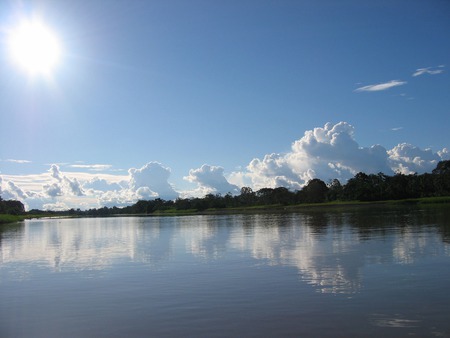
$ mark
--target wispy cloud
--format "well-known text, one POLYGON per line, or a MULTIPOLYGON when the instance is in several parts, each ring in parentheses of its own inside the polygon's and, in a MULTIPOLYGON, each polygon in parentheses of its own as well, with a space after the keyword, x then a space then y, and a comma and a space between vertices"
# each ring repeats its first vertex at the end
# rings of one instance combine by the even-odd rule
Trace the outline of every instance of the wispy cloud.
POLYGON ((23 164, 27 163, 31 163, 31 161, 27 160, 10 159, 9 159, 4 160, 7 162, 16 163, 23 164))
POLYGON ((85 169, 87 169, 93 171, 101 171, 110 169, 112 166, 113 165, 105 164, 74 164, 69 166, 72 168, 85 169))
POLYGON ((398 131, 403 129, 403 127, 395 127, 390 129, 392 130, 390 131, 398 131))
POLYGON ((358 88, 353 91, 358 92, 362 92, 366 91, 370 92, 377 91, 381 91, 389 89, 393 87, 399 86, 403 85, 407 83, 406 81, 395 80, 391 80, 391 81, 384 83, 369 85, 361 87, 358 88))
POLYGON ((414 77, 419 76, 426 74, 433 75, 439 74, 444 72, 444 65, 441 65, 437 67, 432 67, 420 68, 415 71, 412 76, 414 77))

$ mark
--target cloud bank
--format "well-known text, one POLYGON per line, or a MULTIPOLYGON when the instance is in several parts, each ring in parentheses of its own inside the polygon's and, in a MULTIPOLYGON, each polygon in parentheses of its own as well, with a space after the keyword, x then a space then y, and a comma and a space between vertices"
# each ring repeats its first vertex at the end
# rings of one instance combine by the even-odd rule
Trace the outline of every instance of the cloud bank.
POLYGON ((247 167, 247 171, 240 173, 248 178, 254 188, 259 189, 265 187, 277 187, 282 186, 294 189, 300 188, 313 178, 319 178, 326 181, 336 178, 345 182, 359 172, 372 173, 382 172, 389 175, 399 172, 404 174, 429 172, 436 167, 438 161, 449 158, 448 149, 444 149, 434 154, 430 148, 424 150, 407 143, 402 143, 389 150, 380 145, 374 145, 370 147, 361 147, 355 139, 355 128, 346 122, 340 122, 334 125, 329 123, 305 132, 302 138, 292 143, 290 152, 283 154, 273 154, 267 155, 262 159, 254 158, 247 167))
MULTIPOLYGON (((373 145, 369 147, 361 147, 355 138, 356 132, 354 127, 345 121, 334 124, 327 122, 324 126, 305 131, 302 137, 292 143, 289 152, 267 154, 261 158, 254 158, 242 169, 226 174, 223 167, 205 164, 198 168, 189 170, 189 174, 183 178, 187 181, 196 184, 196 189, 179 191, 170 183, 171 169, 158 162, 152 161, 139 168, 130 168, 127 174, 108 174, 95 171, 95 173, 71 172, 62 171, 59 165, 52 164, 46 172, 34 175, 0 175, 0 193, 3 199, 14 199, 22 201, 28 210, 33 208, 54 210, 71 209, 84 209, 115 206, 120 207, 132 204, 141 199, 152 199, 159 198, 171 200, 181 197, 203 196, 208 193, 221 194, 231 193, 238 194, 242 186, 248 186, 255 190, 265 188, 286 187, 293 190, 300 189, 311 179, 320 178, 326 182, 335 178, 344 182, 359 172, 372 173, 382 172, 391 176, 397 172, 405 174, 431 172, 440 160, 450 160, 450 153, 447 148, 434 152, 430 149, 422 149, 408 143, 401 143, 391 149, 387 149, 381 145, 373 145)), ((92 167, 82 167, 89 171, 92 167)), ((67 168, 75 168, 67 164, 67 168)))

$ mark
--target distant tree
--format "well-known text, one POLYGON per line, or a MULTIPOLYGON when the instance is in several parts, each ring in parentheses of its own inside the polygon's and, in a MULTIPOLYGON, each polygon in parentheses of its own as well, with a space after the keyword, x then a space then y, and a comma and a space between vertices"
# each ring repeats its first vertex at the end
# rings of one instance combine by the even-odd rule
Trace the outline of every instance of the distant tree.
POLYGON ((207 194, 204 198, 205 202, 206 201, 208 208, 225 208, 226 206, 224 199, 220 194, 207 194))
POLYGON ((262 188, 255 193, 258 204, 263 205, 267 205, 274 204, 274 198, 273 193, 274 189, 270 188, 262 188))
POLYGON ((274 189, 273 188, 272 196, 273 194, 273 199, 276 204, 279 204, 286 205, 295 203, 295 194, 284 187, 279 187, 274 189))
POLYGON ((343 195, 343 187, 338 179, 333 179, 328 185, 327 200, 330 201, 334 201, 342 199, 343 195))
POLYGON ((450 160, 445 161, 440 161, 432 172, 433 179, 435 190, 436 195, 441 196, 450 195, 450 160))
POLYGON ((328 188, 325 183, 321 180, 316 178, 311 180, 310 180, 307 185, 303 188, 305 195, 306 202, 311 203, 320 203, 325 201, 328 190, 328 188))
POLYGON ((185 210, 190 209, 192 208, 192 204, 190 199, 186 198, 185 199, 177 198, 175 201, 175 208, 178 210, 185 210))
POLYGON ((349 179, 347 183, 344 187, 344 198, 347 200, 354 200, 367 201, 371 200, 372 190, 369 177, 368 175, 362 172, 358 172, 353 178, 349 179))
POLYGON ((441 161, 437 164, 436 168, 432 170, 432 174, 435 175, 443 175, 450 174, 450 160, 445 160, 447 161, 441 161))
POLYGON ((140 214, 147 214, 153 212, 153 209, 151 203, 148 202, 150 201, 140 200, 139 201, 135 203, 132 207, 132 209, 133 213, 140 214))
POLYGON ((239 199, 240 204, 244 206, 248 206, 254 204, 255 200, 255 194, 251 188, 249 187, 242 187, 240 192, 239 199))
POLYGON ((224 196, 224 202, 227 208, 228 207, 235 207, 237 205, 237 201, 236 200, 230 192, 224 196))
POLYGON ((25 213, 25 208, 22 202, 15 200, 6 200, 0 199, 0 213, 6 214, 19 215, 25 213))

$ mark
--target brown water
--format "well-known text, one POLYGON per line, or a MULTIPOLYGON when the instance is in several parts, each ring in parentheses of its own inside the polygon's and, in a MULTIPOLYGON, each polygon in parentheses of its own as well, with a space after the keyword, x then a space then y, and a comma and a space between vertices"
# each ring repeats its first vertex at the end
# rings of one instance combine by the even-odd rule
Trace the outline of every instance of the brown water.
POLYGON ((310 337, 450 336, 450 212, 448 207, 406 208, 377 208, 297 214, 160 217, 141 217, 31 220, 20 224, 2 227, 0 234, 0 337, 253 337, 310 337))

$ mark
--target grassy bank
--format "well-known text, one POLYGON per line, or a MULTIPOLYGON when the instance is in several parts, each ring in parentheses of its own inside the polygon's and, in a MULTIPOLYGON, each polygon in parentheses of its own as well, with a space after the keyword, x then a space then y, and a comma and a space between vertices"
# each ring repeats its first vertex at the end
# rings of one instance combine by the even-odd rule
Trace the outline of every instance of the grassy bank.
POLYGON ((16 215, 0 214, 0 224, 10 223, 22 221, 28 217, 21 215, 20 216, 16 215))
MULTIPOLYGON (((44 215, 36 215, 32 214, 18 215, 0 214, 0 225, 3 224, 18 222, 22 221, 26 219, 40 218, 47 217, 49 216, 44 215)), ((58 217, 58 215, 54 216, 57 217, 58 217)), ((64 217, 66 216, 62 216, 60 217, 64 217)))

